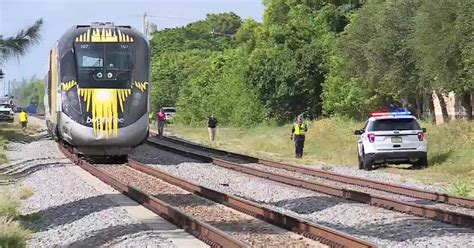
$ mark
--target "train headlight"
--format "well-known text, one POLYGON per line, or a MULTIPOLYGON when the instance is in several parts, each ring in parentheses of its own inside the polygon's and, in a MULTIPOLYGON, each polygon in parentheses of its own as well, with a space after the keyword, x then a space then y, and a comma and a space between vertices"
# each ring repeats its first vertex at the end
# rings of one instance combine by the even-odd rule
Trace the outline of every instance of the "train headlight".
POLYGON ((108 89, 97 89, 97 100, 103 102, 109 101, 112 97, 112 90, 108 89))
POLYGON ((113 76, 114 75, 110 72, 109 73, 108 71, 107 76, 110 80, 113 76))
POLYGON ((102 78, 103 74, 100 72, 99 72, 96 74, 97 78, 102 78))

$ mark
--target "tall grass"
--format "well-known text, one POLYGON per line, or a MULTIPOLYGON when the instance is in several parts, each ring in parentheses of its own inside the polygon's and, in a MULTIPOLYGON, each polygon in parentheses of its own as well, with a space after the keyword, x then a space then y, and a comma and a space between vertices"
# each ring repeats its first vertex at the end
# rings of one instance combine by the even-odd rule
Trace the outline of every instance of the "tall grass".
POLYGON ((9 193, 2 190, 0 197, 0 216, 3 216, 11 219, 16 218, 19 216, 18 205, 18 201, 13 197, 9 193))
POLYGON ((0 247, 5 248, 12 248, 25 247, 27 241, 30 237, 31 233, 29 231, 22 228, 19 222, 12 219, 4 216, 0 216, 0 247))
MULTIPOLYGON (((281 126, 263 125, 247 129, 225 127, 220 128, 215 142, 208 142, 207 128, 197 128, 175 125, 171 125, 165 130, 191 140, 241 153, 279 161, 284 161, 308 165, 321 163, 329 165, 338 164, 357 167, 357 138, 353 133, 355 129, 363 128, 363 123, 339 118, 317 120, 308 124, 309 129, 307 134, 303 159, 294 159, 294 143, 290 140, 291 124, 281 126)), ((463 188, 470 189, 474 188, 474 122, 455 121, 448 124, 438 125, 422 122, 422 126, 427 128, 428 152, 429 167, 422 170, 407 170, 396 167, 389 167, 380 169, 418 179, 427 183, 443 183, 447 188, 451 188, 459 181, 465 182, 463 188)), ((467 191, 472 195, 472 191, 467 191)))

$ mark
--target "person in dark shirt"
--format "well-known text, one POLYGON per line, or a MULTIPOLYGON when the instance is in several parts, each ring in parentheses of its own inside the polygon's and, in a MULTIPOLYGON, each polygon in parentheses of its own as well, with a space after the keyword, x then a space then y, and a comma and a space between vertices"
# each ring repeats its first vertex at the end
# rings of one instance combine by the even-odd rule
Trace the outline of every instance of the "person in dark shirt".
POLYGON ((214 141, 217 129, 217 125, 218 121, 217 120, 214 116, 214 114, 212 114, 208 119, 208 128, 209 138, 211 142, 214 141))

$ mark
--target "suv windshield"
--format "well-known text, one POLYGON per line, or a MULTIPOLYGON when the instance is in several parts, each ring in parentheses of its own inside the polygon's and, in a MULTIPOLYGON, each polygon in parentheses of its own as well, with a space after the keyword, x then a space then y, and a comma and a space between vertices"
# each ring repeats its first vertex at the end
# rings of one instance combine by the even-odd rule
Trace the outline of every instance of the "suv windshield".
POLYGON ((8 104, 0 104, 0 108, 10 108, 12 107, 8 104))
POLYGON ((174 113, 177 111, 174 109, 168 109, 164 108, 163 111, 169 113, 174 113))
POLYGON ((400 118, 398 119, 383 119, 377 120, 373 122, 369 126, 369 131, 382 131, 401 130, 421 130, 421 129, 418 123, 415 119, 409 118, 400 118))

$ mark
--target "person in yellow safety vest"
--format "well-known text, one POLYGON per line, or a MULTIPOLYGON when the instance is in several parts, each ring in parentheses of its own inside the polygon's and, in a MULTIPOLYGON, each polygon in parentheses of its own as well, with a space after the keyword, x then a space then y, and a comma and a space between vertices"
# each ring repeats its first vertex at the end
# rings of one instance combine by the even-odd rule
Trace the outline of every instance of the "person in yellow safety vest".
POLYGON ((149 124, 152 124, 153 122, 153 111, 150 111, 148 118, 149 116, 149 124))
POLYGON ((298 158, 302 158, 305 138, 305 133, 308 131, 306 123, 303 122, 303 118, 300 114, 300 116, 298 116, 297 121, 293 124, 292 131, 291 139, 295 138, 294 139, 295 143, 295 157, 298 158))
POLYGON ((26 112, 23 110, 22 110, 19 115, 19 121, 22 127, 23 132, 25 132, 27 127, 28 118, 26 112))

